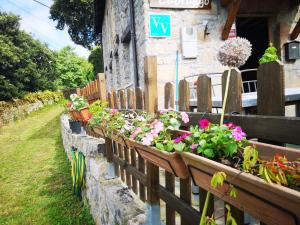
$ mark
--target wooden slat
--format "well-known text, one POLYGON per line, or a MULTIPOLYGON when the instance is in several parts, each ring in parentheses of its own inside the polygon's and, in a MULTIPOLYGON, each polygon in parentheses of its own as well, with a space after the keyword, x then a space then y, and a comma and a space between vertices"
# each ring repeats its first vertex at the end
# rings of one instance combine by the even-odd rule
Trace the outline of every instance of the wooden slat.
POLYGON ((167 82, 169 83, 166 83, 165 88, 165 101, 164 106, 165 104, 165 109, 172 108, 174 109, 174 86, 171 82, 167 82))
POLYGON ((178 100, 179 106, 179 110, 182 111, 189 111, 190 105, 190 89, 188 81, 184 80, 181 80, 179 83, 179 102, 178 100))
MULTIPOLYGON (((189 111, 189 107, 190 91, 189 83, 185 80, 181 80, 179 83, 179 110, 184 111, 189 111)), ((186 178, 188 179, 180 179, 180 199, 190 206, 191 203, 191 182, 190 178, 186 178)), ((181 214, 181 225, 190 225, 189 221, 187 221, 181 214)))
POLYGON ((110 91, 107 95, 108 100, 108 104, 110 108, 114 108, 114 104, 111 92, 110 91))
POLYGON ((127 101, 128 109, 136 109, 135 100, 134 92, 133 89, 127 89, 127 101))
POLYGON ((200 217, 199 212, 192 207, 188 204, 183 201, 182 201, 174 194, 173 194, 165 189, 164 187, 160 186, 159 187, 159 195, 162 200, 166 202, 169 202, 172 209, 180 214, 182 219, 188 223, 185 224, 195 225, 199 225, 200 217))
POLYGON ((145 106, 145 110, 153 113, 157 111, 158 107, 157 87, 157 58, 154 56, 147 56, 145 59, 145 106))
MULTIPOLYGON (((127 101, 126 97, 125 92, 124 90, 120 90, 119 92, 120 100, 120 105, 121 109, 126 109, 127 105, 127 101)), ((126 146, 122 146, 122 150, 124 151, 124 158, 126 162, 127 160, 127 163, 130 163, 129 156, 129 150, 126 146)), ((127 170, 125 171, 126 175, 126 183, 128 187, 131 187, 132 186, 131 182, 131 178, 130 174, 127 170)))
MULTIPOLYGON (((165 103, 164 101, 165 107, 166 109, 171 108, 175 109, 174 108, 174 88, 173 84, 169 82, 165 86, 165 103)), ((174 194, 175 190, 175 176, 172 174, 166 171, 165 172, 165 177, 166 191, 167 189, 170 193, 174 194)), ((175 221, 176 217, 175 216, 175 212, 169 202, 166 202, 166 225, 175 225, 175 221)))
POLYGON ((299 18, 296 25, 291 33, 290 37, 291 39, 292 40, 298 39, 296 38, 299 36, 300 30, 300 18, 299 18))
POLYGON ((135 94, 136 102, 135 100, 136 105, 136 109, 143 110, 145 107, 144 100, 144 96, 143 92, 141 88, 136 88, 135 90, 135 94))
POLYGON ((221 0, 221 6, 224 7, 228 6, 232 1, 233 0, 221 0))
MULTIPOLYGON (((248 136, 248 138, 261 138, 261 139, 274 141, 300 145, 300 140, 299 136, 300 132, 300 117, 288 117, 274 116, 252 115, 225 115, 224 122, 232 122, 239 126, 241 126, 248 136)), ((189 113, 190 121, 186 126, 197 124, 199 120, 203 118, 207 119, 213 123, 219 123, 220 119, 220 114, 204 113, 189 113)))
MULTIPOLYGON (((207 75, 203 75, 198 77, 197 84, 197 111, 200 112, 211 112, 212 110, 212 102, 211 77, 210 79, 207 75)), ((204 205, 207 193, 207 191, 200 187, 199 188, 199 211, 202 212, 203 210, 204 205)), ((211 194, 208 205, 207 214, 209 216, 211 216, 214 210, 214 198, 211 194)))
POLYGON ((107 97, 106 94, 106 83, 105 74, 103 73, 99 73, 98 76, 98 83, 100 98, 100 100, 105 101, 107 97))
MULTIPOLYGON (((224 112, 229 113, 235 112, 240 113, 242 112, 242 80, 240 71, 237 69, 232 69, 229 84, 229 89, 226 108, 224 112)), ((244 224, 244 212, 235 207, 231 205, 230 205, 233 217, 236 219, 237 224, 244 224)), ((229 71, 225 71, 222 77, 222 96, 224 100, 224 96, 227 79, 229 71)))
MULTIPOLYGON (((114 91, 110 93, 108 93, 109 103, 110 108, 115 108, 115 102, 116 98, 113 96, 116 96, 116 92, 114 91)), ((115 155, 119 155, 119 147, 117 143, 113 141, 112 140, 114 152, 115 155)), ((113 165, 115 166, 115 170, 116 176, 119 176, 120 174, 120 170, 118 165, 117 164, 113 165)))
MULTIPOLYGON (((141 111, 144 107, 143 98, 143 93, 141 89, 140 88, 136 88, 135 91, 136 105, 136 109, 141 109, 141 111)), ((139 155, 138 156, 138 168, 140 172, 145 174, 145 162, 143 158, 139 155)), ((140 181, 139 184, 139 188, 140 198, 142 201, 146 201, 146 198, 145 185, 143 185, 140 181)))
POLYGON ((147 183, 146 175, 138 170, 137 168, 128 164, 127 162, 115 155, 114 154, 113 159, 114 163, 118 164, 122 169, 126 169, 132 176, 133 177, 141 183, 141 184, 146 185, 147 183))
POLYGON ((112 95, 114 102, 114 108, 119 109, 120 109, 120 100, 118 95, 116 91, 114 91, 113 90, 112 95))
MULTIPOLYGON (((237 69, 232 69, 229 84, 229 88, 227 102, 225 111, 226 113, 230 113, 234 112, 241 113, 242 111, 242 83, 241 74, 239 70, 237 69)), ((222 97, 224 100, 224 96, 227 79, 228 74, 228 70, 223 73, 222 80, 222 97)))
MULTIPOLYGON (((153 113, 157 111, 158 107, 157 92, 157 58, 154 56, 147 56, 145 59, 145 67, 144 65, 145 73, 145 111, 153 113)), ((160 204, 158 191, 159 183, 159 167, 147 161, 146 163, 147 171, 147 203, 151 205, 158 205, 160 204)))
POLYGON ((284 72, 282 63, 278 61, 272 62, 260 65, 258 69, 257 76, 257 111, 259 115, 263 115, 284 116, 285 114, 285 100, 284 95, 285 97, 284 89, 285 91, 284 78, 284 72))
POLYGON ((211 78, 206 75, 201 75, 203 76, 199 76, 197 82, 197 111, 200 112, 211 112, 212 110, 212 95, 211 82, 211 78))
POLYGON ((241 0, 233 0, 230 4, 227 19, 223 29, 222 36, 222 40, 226 40, 229 36, 230 31, 233 23, 235 20, 235 19, 240 7, 241 0))
MULTIPOLYGON (((127 101, 128 109, 136 109, 135 106, 135 102, 134 91, 132 89, 128 89, 127 92, 127 101)), ((136 153, 135 149, 130 149, 130 162, 131 166, 137 169, 136 162, 136 153)), ((133 175, 132 178, 131 182, 132 186, 132 190, 138 195, 137 180, 133 175)))

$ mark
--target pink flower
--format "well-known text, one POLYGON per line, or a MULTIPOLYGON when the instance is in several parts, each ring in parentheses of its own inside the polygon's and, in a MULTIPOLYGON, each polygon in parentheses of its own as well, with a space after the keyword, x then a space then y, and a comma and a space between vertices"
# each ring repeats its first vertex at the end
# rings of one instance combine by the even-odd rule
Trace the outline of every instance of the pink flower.
POLYGON ((181 113, 181 118, 182 120, 185 124, 189 122, 189 118, 187 113, 185 112, 181 112, 180 115, 181 113))
POLYGON ((157 134, 163 130, 164 128, 164 124, 160 121, 158 121, 154 126, 154 128, 157 134))
POLYGON ((235 140, 240 141, 245 137, 246 137, 246 133, 244 133, 242 129, 240 128, 242 127, 236 127, 232 132, 232 136, 235 140))
POLYGON ((185 139, 187 137, 191 135, 191 133, 187 133, 183 134, 182 136, 180 136, 173 140, 174 143, 178 143, 185 139))
POLYGON ((229 123, 225 123, 225 124, 229 129, 233 129, 237 127, 236 126, 234 123, 230 122, 229 123))
POLYGON ((205 129, 209 127, 210 123, 209 120, 205 119, 203 119, 199 121, 199 125, 201 129, 205 129))
POLYGON ((138 135, 138 134, 142 132, 142 130, 139 126, 131 135, 130 138, 134 140, 138 135))
POLYGON ((142 144, 145 145, 150 146, 154 138, 153 137, 151 133, 148 134, 144 137, 142 139, 142 144))
POLYGON ((196 144, 192 144, 191 147, 191 148, 193 151, 200 145, 196 144))

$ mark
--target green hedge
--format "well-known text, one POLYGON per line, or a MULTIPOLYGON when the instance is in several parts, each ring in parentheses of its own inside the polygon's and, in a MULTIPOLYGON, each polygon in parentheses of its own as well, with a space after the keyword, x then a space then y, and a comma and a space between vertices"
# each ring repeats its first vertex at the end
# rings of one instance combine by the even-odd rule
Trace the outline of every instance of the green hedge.
POLYGON ((11 101, 8 102, 4 101, 0 101, 0 126, 16 120, 24 118, 24 117, 32 112, 37 110, 45 105, 49 105, 51 104, 60 102, 64 98, 62 93, 60 92, 45 91, 41 92, 28 93, 21 99, 15 99, 11 101))

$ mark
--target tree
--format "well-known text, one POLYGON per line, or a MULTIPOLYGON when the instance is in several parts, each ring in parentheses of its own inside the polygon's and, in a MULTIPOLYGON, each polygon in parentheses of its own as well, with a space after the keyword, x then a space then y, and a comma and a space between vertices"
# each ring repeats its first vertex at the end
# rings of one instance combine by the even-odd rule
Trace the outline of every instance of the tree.
POLYGON ((19 17, 10 13, 0 12, 0 89, 0 100, 10 100, 14 98, 22 97, 26 93, 55 88, 53 81, 56 79, 55 62, 55 54, 48 47, 37 40, 33 39, 30 35, 19 29, 19 17))
POLYGON ((52 5, 50 9, 51 19, 58 22, 56 28, 62 30, 66 27, 68 28, 68 32, 71 38, 75 43, 91 49, 94 43, 96 43, 99 41, 94 34, 94 0, 54 0, 52 5))
POLYGON ((88 58, 88 60, 92 65, 93 63, 94 69, 94 73, 95 75, 99 73, 103 73, 104 72, 103 55, 102 47, 100 46, 95 46, 97 47, 93 48, 88 58))
POLYGON ((76 55, 71 47, 67 46, 59 51, 57 54, 57 59, 56 68, 58 75, 58 77, 55 83, 60 88, 74 88, 86 85, 90 81, 94 79, 93 69, 93 65, 83 58, 76 55))

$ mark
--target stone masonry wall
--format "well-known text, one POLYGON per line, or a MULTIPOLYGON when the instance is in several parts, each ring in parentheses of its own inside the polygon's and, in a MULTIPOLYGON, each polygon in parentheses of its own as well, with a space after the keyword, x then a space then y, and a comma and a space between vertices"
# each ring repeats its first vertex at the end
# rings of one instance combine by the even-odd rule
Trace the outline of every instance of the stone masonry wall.
MULTIPOLYGON (((134 0, 134 5, 136 24, 137 49, 140 84, 142 89, 144 86, 144 60, 145 56, 157 56, 158 82, 158 96, 163 96, 164 92, 164 86, 166 82, 175 81, 176 71, 176 52, 179 51, 179 80, 187 76, 208 73, 217 73, 222 72, 226 69, 217 61, 216 56, 218 48, 222 44, 221 35, 227 16, 228 10, 220 6, 220 0, 212 0, 212 6, 211 10, 188 9, 160 9, 150 8, 149 0, 134 0), (153 38, 149 37, 149 13, 166 13, 171 15, 172 36, 167 38, 153 38), (184 27, 195 27, 197 31, 197 58, 193 59, 184 59, 182 55, 180 31, 184 27), (205 26, 206 22, 208 29, 205 36, 205 26)), ((106 70, 105 73, 107 77, 107 86, 109 91, 121 89, 133 84, 133 62, 132 57, 131 44, 114 44, 114 39, 117 33, 121 37, 129 23, 129 10, 128 1, 121 0, 106 1, 106 6, 103 26, 102 30, 103 34, 104 62, 106 70), (114 49, 118 49, 119 57, 109 55, 114 49), (111 62, 112 70, 108 69, 111 62)), ((300 16, 299 6, 294 9, 286 12, 282 12, 273 18, 273 31, 275 32, 278 23, 280 27, 280 35, 281 57, 285 67, 285 81, 286 87, 300 87, 300 60, 293 62, 286 62, 284 58, 284 49, 283 45, 288 41, 288 37, 296 22, 300 16)), ((212 83, 220 83, 220 78, 214 78, 212 83)), ((163 98, 159 98, 159 106, 163 106, 162 102, 163 98)))
POLYGON ((145 205, 137 198, 135 194, 124 185, 119 178, 108 180, 105 177, 107 169, 107 162, 103 155, 104 149, 104 139, 98 139, 82 134, 80 135, 72 134, 70 130, 67 116, 63 115, 61 118, 61 133, 64 147, 70 161, 71 161, 71 155, 70 150, 72 146, 77 147, 85 156, 86 172, 85 176, 86 182, 86 188, 83 192, 83 197, 87 199, 91 209, 91 213, 97 225, 137 225, 145 223, 145 205))

